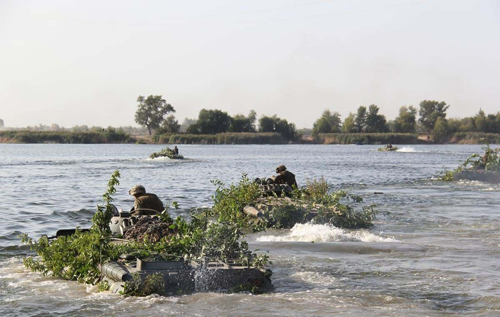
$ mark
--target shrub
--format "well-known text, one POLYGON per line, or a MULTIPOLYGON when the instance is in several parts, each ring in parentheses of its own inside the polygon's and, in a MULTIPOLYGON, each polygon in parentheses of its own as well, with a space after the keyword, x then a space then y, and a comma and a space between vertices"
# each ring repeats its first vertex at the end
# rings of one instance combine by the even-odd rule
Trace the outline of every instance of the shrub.
POLYGON ((308 181, 306 188, 294 191, 291 198, 284 198, 272 197, 262 198, 262 192, 258 184, 249 180, 245 173, 238 184, 231 184, 228 188, 221 182, 213 182, 217 186, 216 193, 213 197, 214 204, 211 213, 221 221, 227 221, 241 228, 259 231, 269 228, 291 228, 297 223, 303 223, 312 219, 316 223, 329 223, 342 228, 364 228, 371 227, 378 211, 374 210, 374 205, 361 206, 361 210, 354 208, 364 201, 361 197, 341 191, 331 193, 328 185, 323 179, 308 181), (263 216, 257 220, 243 212, 243 208, 248 205, 259 207, 263 216))
MULTIPOLYGON (((37 253, 38 257, 29 256, 24 261, 25 266, 36 272, 56 277, 99 285, 100 290, 108 289, 106 284, 101 282, 99 265, 109 260, 117 260, 120 254, 130 254, 140 258, 185 259, 199 260, 205 257, 220 260, 230 260, 260 268, 270 262, 267 255, 258 255, 248 250, 248 244, 240 239, 243 237, 242 231, 230 224, 209 222, 207 213, 199 212, 193 212, 190 223, 180 217, 174 220, 169 217, 160 216, 161 220, 167 222, 173 234, 163 237, 158 243, 153 243, 147 239, 142 242, 130 241, 118 244, 111 243, 111 235, 109 224, 113 213, 112 196, 116 191, 115 186, 119 184, 119 172, 115 171, 109 181, 107 192, 103 195, 104 204, 99 206, 92 220, 92 226, 89 232, 85 232, 76 230, 75 234, 68 236, 61 236, 54 240, 44 235, 37 241, 24 234, 21 241, 29 246, 37 253)), ((125 287, 125 295, 148 295, 154 292, 158 293, 162 287, 160 279, 156 276, 149 276, 141 288, 137 278, 133 279, 125 287)), ((174 201, 171 205, 178 206, 174 201)))

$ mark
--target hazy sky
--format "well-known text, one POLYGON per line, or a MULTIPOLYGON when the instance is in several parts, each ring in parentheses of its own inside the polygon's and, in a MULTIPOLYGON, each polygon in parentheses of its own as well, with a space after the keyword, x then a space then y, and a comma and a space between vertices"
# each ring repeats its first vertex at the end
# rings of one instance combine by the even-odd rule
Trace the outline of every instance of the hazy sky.
POLYGON ((56 123, 67 128, 77 125, 100 126, 137 126, 134 120, 138 95, 161 95, 177 110, 174 114, 181 124, 185 117, 195 119, 202 108, 226 111, 231 116, 255 110, 258 117, 276 115, 296 124, 297 128, 310 128, 326 109, 339 112, 343 119, 361 105, 377 104, 387 119, 394 119, 402 105, 417 105, 425 98, 449 103, 448 117, 473 116, 481 107, 487 114, 500 112, 500 1, 494 0, 272 0, 237 1, 233 0, 160 0, 54 1, 0 0, 0 117, 8 127, 56 123))

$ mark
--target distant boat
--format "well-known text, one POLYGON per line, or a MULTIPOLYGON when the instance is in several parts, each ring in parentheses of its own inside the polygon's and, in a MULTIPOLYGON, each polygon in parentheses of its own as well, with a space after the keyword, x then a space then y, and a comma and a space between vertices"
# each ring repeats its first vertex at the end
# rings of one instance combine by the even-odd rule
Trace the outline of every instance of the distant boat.
POLYGON ((177 154, 174 151, 168 147, 164 149, 163 149, 159 152, 155 152, 150 155, 150 158, 155 159, 153 158, 162 157, 167 157, 171 159, 184 159, 183 155, 177 154))
POLYGON ((357 141, 353 144, 358 145, 364 145, 364 142, 360 141, 357 141))
POLYGON ((378 148, 378 151, 397 151, 398 149, 398 147, 385 147, 381 148, 378 148))

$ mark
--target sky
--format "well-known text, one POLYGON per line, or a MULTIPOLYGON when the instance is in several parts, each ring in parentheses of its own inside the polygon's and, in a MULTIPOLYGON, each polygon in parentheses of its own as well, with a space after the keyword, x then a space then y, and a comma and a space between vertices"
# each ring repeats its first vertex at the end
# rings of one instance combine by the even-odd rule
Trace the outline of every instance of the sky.
POLYGON ((0 117, 8 128, 56 124, 67 128, 80 125, 109 127, 138 126, 134 120, 138 96, 160 95, 177 110, 174 114, 180 124, 185 118, 196 119, 201 109, 219 109, 232 116, 256 110, 257 118, 276 115, 299 128, 310 128, 325 110, 336 111, 344 118, 360 106, 377 105, 388 120, 395 119, 401 106, 418 106, 422 100, 445 101, 449 106, 448 118, 461 118, 474 115, 481 109, 488 114, 500 112, 500 0, 257 0, 247 1, 225 0, 98 0, 48 0, 40 1, 18 0, 0 0, 0 117))

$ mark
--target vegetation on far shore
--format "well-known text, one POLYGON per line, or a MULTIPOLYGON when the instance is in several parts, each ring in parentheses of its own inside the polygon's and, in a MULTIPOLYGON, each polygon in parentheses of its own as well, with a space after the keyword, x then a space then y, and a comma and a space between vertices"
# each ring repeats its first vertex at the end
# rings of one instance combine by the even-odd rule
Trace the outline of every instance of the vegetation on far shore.
POLYGON ((173 133, 149 136, 129 134, 113 128, 108 128, 101 131, 78 132, 64 131, 46 131, 12 130, 0 131, 0 143, 43 143, 80 144, 126 143, 149 144, 385 144, 389 143, 394 144, 483 144, 485 139, 491 144, 500 144, 500 134, 471 132, 472 133, 461 132, 453 134, 448 138, 439 143, 424 135, 420 135, 416 133, 321 133, 314 139, 301 138, 292 142, 284 138, 278 133, 222 133, 213 135, 197 134, 173 133))
POLYGON ((327 110, 314 122, 312 129, 297 129, 295 124, 275 115, 263 115, 258 119, 255 111, 251 110, 247 116, 240 114, 232 116, 226 112, 216 109, 201 109, 197 119, 186 118, 181 125, 172 114, 176 110, 160 95, 151 95, 147 97, 139 96, 135 119, 136 123, 140 125, 140 129, 130 127, 108 128, 77 126, 70 129, 61 128, 56 123, 49 126, 41 125, 24 129, 5 129, 5 123, 0 118, 0 143, 148 143, 171 144, 272 144, 301 143, 326 144, 365 144, 468 143, 482 143, 481 138, 491 144, 500 144, 500 111, 496 114, 486 114, 481 109, 472 117, 447 119, 447 111, 451 107, 445 101, 424 100, 419 103, 419 109, 413 106, 402 106, 397 117, 393 120, 387 120, 377 105, 359 106, 356 113, 351 113, 343 120, 338 112, 327 110))
POLYGON ((10 130, 0 131, 0 143, 51 143, 74 144, 88 144, 111 143, 135 143, 137 140, 128 133, 126 133, 119 128, 117 129, 110 127, 106 128, 98 129, 86 132, 56 131, 42 131, 20 130, 10 130))

